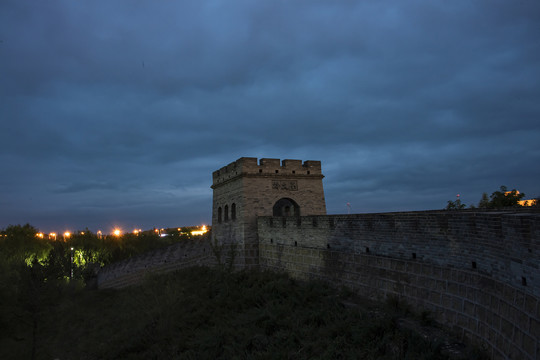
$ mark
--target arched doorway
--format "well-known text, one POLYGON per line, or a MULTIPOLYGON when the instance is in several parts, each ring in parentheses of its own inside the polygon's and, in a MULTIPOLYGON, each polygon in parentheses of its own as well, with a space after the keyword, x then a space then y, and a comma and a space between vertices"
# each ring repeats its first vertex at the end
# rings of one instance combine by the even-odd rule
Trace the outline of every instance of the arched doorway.
POLYGON ((300 216, 300 208, 298 204, 293 200, 289 198, 282 198, 276 202, 273 207, 273 216, 300 216))

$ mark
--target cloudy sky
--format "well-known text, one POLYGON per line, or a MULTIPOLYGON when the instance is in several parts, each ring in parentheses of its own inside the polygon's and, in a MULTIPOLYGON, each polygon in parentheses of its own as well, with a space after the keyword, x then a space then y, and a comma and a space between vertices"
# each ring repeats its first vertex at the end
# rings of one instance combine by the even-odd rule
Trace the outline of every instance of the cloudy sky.
POLYGON ((322 161, 328 214, 346 213, 348 201, 354 213, 442 209, 459 193, 466 204, 477 204, 483 192, 490 194, 503 185, 523 191, 528 197, 540 196, 540 2, 536 0, 470 0, 284 1, 274 0, 136 1, 39 1, 1 0, 0 9, 0 229, 12 224, 29 223, 46 232, 83 229, 110 231, 115 225, 125 229, 196 225, 211 222, 211 172, 243 156, 322 161))

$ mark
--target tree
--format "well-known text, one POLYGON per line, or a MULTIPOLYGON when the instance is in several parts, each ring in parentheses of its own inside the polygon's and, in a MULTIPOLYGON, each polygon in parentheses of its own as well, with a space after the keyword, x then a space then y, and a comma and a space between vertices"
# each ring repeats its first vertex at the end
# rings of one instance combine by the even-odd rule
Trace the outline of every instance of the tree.
POLYGON ((516 207, 520 207, 519 201, 526 195, 514 189, 509 192, 506 186, 501 186, 499 191, 496 191, 491 194, 488 208, 495 208, 516 207))
POLYGON ((453 201, 451 201, 449 200, 446 208, 444 209, 449 210, 460 210, 465 208, 467 206, 464 204, 460 202, 462 201, 458 198, 457 200, 453 201))
POLYGON ((31 265, 35 259, 43 263, 52 247, 47 241, 36 236, 38 234, 38 230, 29 224, 22 225, 10 225, 2 232, 3 236, 0 239, 0 248, 5 257, 5 260, 11 263, 17 263, 24 262, 28 265, 31 265))
POLYGON ((489 198, 487 193, 485 191, 482 195, 481 199, 478 205, 479 208, 484 209, 489 208, 489 198))

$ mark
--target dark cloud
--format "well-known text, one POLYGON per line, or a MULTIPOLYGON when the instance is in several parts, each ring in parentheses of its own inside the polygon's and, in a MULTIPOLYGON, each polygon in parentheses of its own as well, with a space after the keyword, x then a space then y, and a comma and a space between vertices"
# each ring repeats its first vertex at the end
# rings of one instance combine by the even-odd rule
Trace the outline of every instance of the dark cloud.
POLYGON ((348 201, 354 211, 388 211, 441 208, 459 192, 467 204, 477 203, 483 191, 490 193, 503 184, 532 196, 540 196, 539 144, 540 52, 540 5, 535 1, 394 1, 257 1, 151 2, 147 1, 77 2, 70 1, 36 2, 5 0, 0 5, 0 164, 0 225, 29 222, 50 231, 59 227, 104 229, 108 226, 172 226, 210 221, 211 171, 243 156, 309 159, 322 159, 329 212, 346 212, 348 201))

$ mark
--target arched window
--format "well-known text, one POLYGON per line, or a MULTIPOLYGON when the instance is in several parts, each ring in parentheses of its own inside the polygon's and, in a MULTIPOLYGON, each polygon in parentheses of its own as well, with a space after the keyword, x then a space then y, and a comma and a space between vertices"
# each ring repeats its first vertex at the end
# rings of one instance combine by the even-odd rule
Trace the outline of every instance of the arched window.
POLYGON ((225 205, 224 210, 224 221, 228 221, 229 219, 229 210, 228 205, 225 205))
POLYGON ((231 206, 231 218, 232 220, 236 220, 236 205, 234 202, 231 206))
POLYGON ((283 198, 278 200, 273 207, 273 216, 300 216, 300 208, 298 204, 293 200, 289 198, 283 198))
POLYGON ((218 223, 221 223, 222 221, 222 209, 220 206, 218 209, 218 223))

